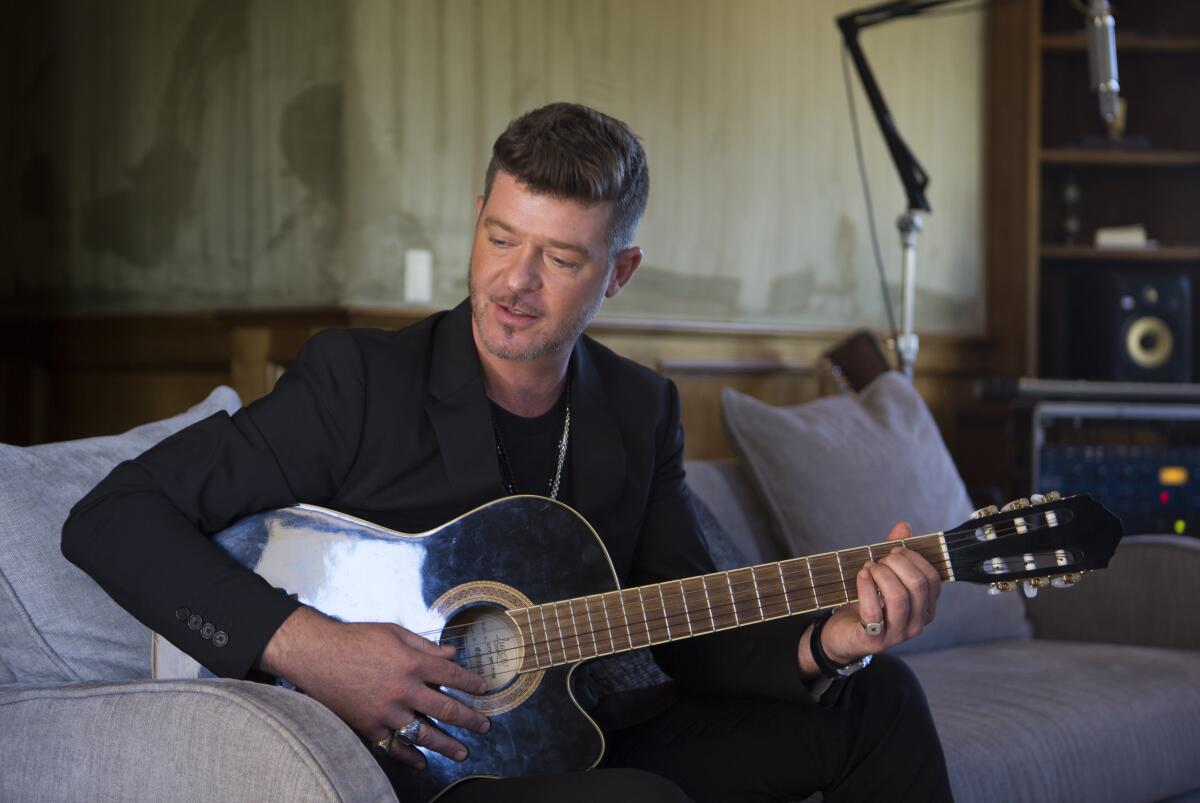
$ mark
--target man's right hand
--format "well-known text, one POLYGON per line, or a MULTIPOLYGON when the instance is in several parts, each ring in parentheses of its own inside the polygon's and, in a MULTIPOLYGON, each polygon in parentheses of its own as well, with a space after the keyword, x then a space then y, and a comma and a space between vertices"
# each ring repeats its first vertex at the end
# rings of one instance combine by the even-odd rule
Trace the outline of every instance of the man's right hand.
MULTIPOLYGON (((455 648, 434 643, 398 625, 383 623, 345 623, 334 620, 309 607, 300 607, 278 629, 259 658, 258 669, 286 679, 329 708, 366 739, 376 743, 413 721, 417 711, 446 723, 485 733, 490 724, 485 716, 435 688, 441 686, 479 695, 487 688, 482 677, 454 663, 455 648)), ((466 757, 466 747, 426 720, 416 743, 458 761, 466 757)), ((420 751, 394 738, 390 751, 393 758, 416 768, 424 768, 426 760, 420 751)))

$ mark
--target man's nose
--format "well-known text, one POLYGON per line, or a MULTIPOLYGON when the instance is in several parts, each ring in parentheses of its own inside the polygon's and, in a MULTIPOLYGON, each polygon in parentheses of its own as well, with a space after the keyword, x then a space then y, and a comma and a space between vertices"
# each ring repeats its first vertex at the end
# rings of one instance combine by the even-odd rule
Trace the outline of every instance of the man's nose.
POLYGON ((536 290, 541 287, 541 271, 542 265, 540 249, 530 244, 517 253, 506 274, 506 282, 512 291, 525 291, 536 290))

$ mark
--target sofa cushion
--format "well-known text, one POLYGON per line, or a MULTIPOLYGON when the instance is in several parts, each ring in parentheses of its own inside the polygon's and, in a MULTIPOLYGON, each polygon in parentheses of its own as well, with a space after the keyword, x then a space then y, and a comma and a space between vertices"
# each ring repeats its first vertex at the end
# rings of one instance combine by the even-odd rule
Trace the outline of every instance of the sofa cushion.
POLYGON ((145 678, 150 672, 150 632, 109 598, 93 580, 63 557, 60 548, 61 529, 72 506, 122 460, 134 458, 177 430, 213 414, 233 412, 242 405, 233 389, 221 386, 190 410, 168 419, 140 426, 120 435, 26 447, 0 444, 0 681, 41 682, 145 678))
POLYGON ((1200 652, 1138 646, 1033 640, 979 644, 904 656, 923 686, 946 756, 954 797, 959 801, 1086 801, 1090 803, 1165 799, 1200 788, 1200 652))
MULTIPOLYGON (((859 394, 824 398, 799 406, 777 408, 728 388, 722 394, 722 418, 730 443, 752 479, 769 514, 780 548, 789 556, 808 555, 882 541, 895 521, 907 520, 916 534, 936 532, 961 524, 973 510, 963 484, 926 406, 905 376, 889 371, 876 379, 859 394)), ((964 584, 945 584, 935 620, 919 637, 899 647, 899 651, 927 649, 1004 638, 1028 638, 1031 632, 1017 595, 989 596, 983 587, 964 584)))
POLYGON ((297 803, 346 803, 365 801, 396 803, 396 797, 382 769, 356 734, 326 707, 310 697, 270 685, 237 680, 129 681, 12 688, 0 691, 0 750, 6 762, 0 776, 0 801, 187 801, 191 803, 242 801, 297 803))

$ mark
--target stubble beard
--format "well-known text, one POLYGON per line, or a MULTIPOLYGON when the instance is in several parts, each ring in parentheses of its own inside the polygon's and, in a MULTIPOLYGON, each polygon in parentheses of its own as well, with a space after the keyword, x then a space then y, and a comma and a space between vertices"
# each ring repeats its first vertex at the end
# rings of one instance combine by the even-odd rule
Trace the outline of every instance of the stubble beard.
MULTIPOLYGON (((531 361, 556 351, 569 344, 573 346, 584 330, 598 312, 604 300, 604 292, 599 293, 593 301, 555 329, 542 337, 540 341, 523 351, 513 348, 502 342, 495 342, 489 336, 485 326, 488 304, 494 302, 518 308, 522 306, 518 296, 491 296, 484 298, 477 290, 473 278, 469 273, 468 278, 469 295, 475 327, 484 348, 496 358, 512 361, 531 361)), ((499 325, 506 339, 511 339, 516 332, 516 328, 503 324, 499 325)))

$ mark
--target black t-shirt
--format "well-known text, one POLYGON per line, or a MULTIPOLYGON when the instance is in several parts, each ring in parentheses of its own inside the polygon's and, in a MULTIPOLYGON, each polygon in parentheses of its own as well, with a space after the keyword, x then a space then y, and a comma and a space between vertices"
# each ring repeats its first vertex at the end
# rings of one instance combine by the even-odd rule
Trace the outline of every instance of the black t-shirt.
MULTIPOLYGON (((554 406, 542 415, 530 418, 515 415, 489 400, 503 455, 497 453, 502 481, 509 480, 517 494, 534 494, 549 497, 558 462, 560 441, 563 431, 566 412, 567 396, 565 391, 554 406)), ((564 460, 557 500, 570 505, 571 485, 570 454, 564 460)))

